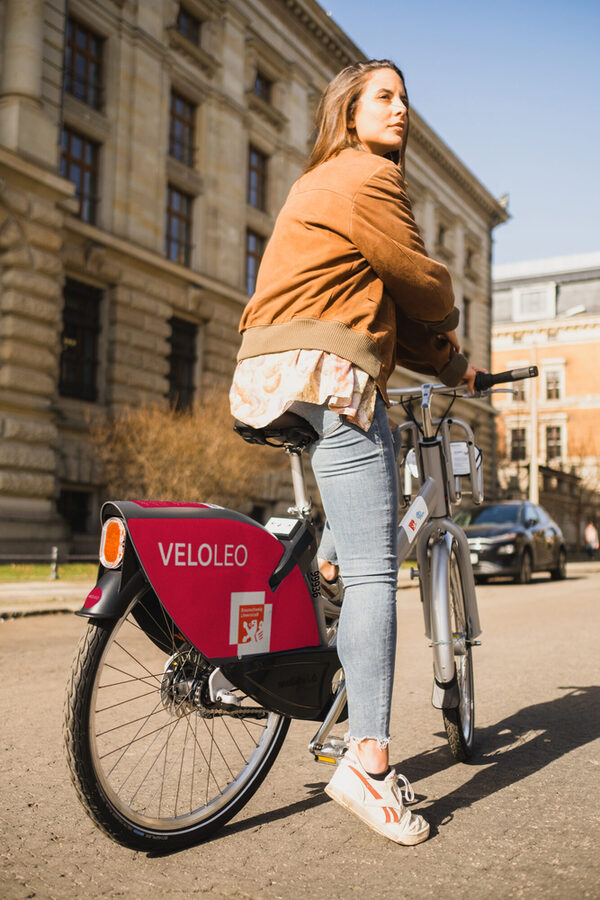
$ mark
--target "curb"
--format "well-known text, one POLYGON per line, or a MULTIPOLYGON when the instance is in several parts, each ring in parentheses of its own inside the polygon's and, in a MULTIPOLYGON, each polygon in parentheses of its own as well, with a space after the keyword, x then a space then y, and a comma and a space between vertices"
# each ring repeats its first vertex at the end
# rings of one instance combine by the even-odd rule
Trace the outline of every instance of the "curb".
POLYGON ((5 621, 22 618, 39 616, 65 614, 74 615, 83 604, 83 602, 76 607, 71 608, 65 607, 30 609, 16 609, 0 610, 0 624, 5 621))
MULTIPOLYGON (((82 607, 86 596, 93 585, 85 582, 66 582, 62 585, 39 583, 16 582, 0 584, 0 622, 11 619, 52 614, 74 614, 82 607), (62 588, 68 596, 60 596, 62 588), (23 595, 14 597, 14 593, 23 595)), ((571 574, 588 575, 600 573, 600 562, 592 561, 568 563, 568 570, 571 574)), ((410 580, 409 570, 402 569, 397 586, 398 591, 419 589, 419 579, 410 580)))

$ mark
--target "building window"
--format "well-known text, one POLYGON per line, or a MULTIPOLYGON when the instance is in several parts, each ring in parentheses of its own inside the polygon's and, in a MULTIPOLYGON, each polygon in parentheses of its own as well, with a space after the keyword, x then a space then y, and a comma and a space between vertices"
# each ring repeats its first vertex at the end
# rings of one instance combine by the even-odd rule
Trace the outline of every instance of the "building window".
POLYGON ((97 216, 97 192, 99 145, 80 134, 69 128, 64 128, 62 133, 61 152, 61 164, 60 168, 61 176, 73 182, 76 187, 75 195, 79 202, 79 216, 83 221, 94 224, 97 216))
POLYGON ((463 335, 465 338, 469 338, 471 333, 471 300, 465 297, 463 299, 463 335))
POLYGON ((196 324, 174 316, 168 321, 171 327, 169 365, 169 400, 172 408, 178 411, 189 409, 192 405, 195 387, 194 381, 197 358, 196 348, 198 328, 196 324))
POLYGON ((529 287, 516 289, 513 292, 513 321, 519 321, 536 320, 550 318, 554 318, 556 314, 556 291, 554 283, 546 283, 529 287))
POLYGON ((246 237, 246 267, 245 274, 247 295, 251 296, 254 292, 256 287, 256 280, 261 259, 264 252, 266 241, 264 237, 251 230, 247 230, 246 237))
POLYGON ((269 79, 261 72, 257 70, 253 88, 253 93, 265 102, 270 104, 272 101, 272 96, 273 82, 269 79))
POLYGON ((102 291, 89 285, 67 278, 64 290, 64 300, 62 346, 60 361, 59 392, 63 396, 67 396, 94 402, 97 398, 97 370, 100 303, 102 298, 102 291))
POLYGON ((184 37, 196 46, 200 46, 201 30, 201 21, 191 13, 184 7, 184 6, 180 6, 178 12, 176 24, 177 31, 184 37))
POLYGON ((59 514, 66 520, 73 534, 86 534, 90 532, 92 497, 91 491, 79 490, 63 489, 60 493, 57 505, 59 514))
POLYGON ((184 193, 173 186, 168 184, 167 191, 166 228, 166 254, 168 259, 186 266, 190 264, 191 250, 192 205, 193 199, 190 195, 184 193))
POLYGON ((247 200, 248 204, 260 210, 266 211, 267 189, 267 173, 268 157, 251 145, 249 148, 248 169, 248 185, 247 200))
POLYGON ((174 158, 188 166, 194 166, 195 123, 196 106, 174 91, 172 90, 170 104, 169 154, 174 158))
POLYGON ((511 444, 510 457, 512 461, 522 461, 526 459, 527 448, 526 445, 526 429, 521 427, 511 429, 511 444))
POLYGON ((526 398, 526 392, 525 385, 522 381, 513 383, 512 392, 513 402, 524 402, 526 398))
POLYGON ((446 227, 441 223, 438 227, 437 238, 437 242, 436 242, 438 246, 444 246, 446 237, 447 231, 446 227))
POLYGON ((64 88, 66 92, 96 109, 100 109, 102 105, 102 74, 103 38, 96 34, 85 26, 69 17, 67 24, 65 52, 64 88))
POLYGON ((545 374, 546 396, 546 400, 557 400, 561 398, 561 373, 557 370, 548 370, 545 374))
POLYGON ((560 459, 562 456, 562 430, 560 426, 546 426, 545 432, 546 434, 546 458, 548 461, 554 459, 560 459))
POLYGON ((474 252, 471 248, 467 248, 465 255, 465 269, 469 270, 473 270, 474 256, 474 252))

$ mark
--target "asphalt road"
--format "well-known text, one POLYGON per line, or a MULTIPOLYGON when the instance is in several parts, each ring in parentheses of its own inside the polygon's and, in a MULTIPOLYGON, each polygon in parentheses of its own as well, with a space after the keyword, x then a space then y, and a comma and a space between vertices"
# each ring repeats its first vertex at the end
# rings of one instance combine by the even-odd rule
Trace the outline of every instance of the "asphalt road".
POLYGON ((331 770, 312 761, 305 748, 316 726, 295 722, 273 769, 251 803, 210 842, 166 857, 137 853, 114 844, 95 829, 82 810, 71 787, 62 749, 62 707, 67 674, 84 621, 68 614, 8 619, 0 623, 0 713, 2 753, 0 767, 0 896, 4 898, 180 898, 194 896, 217 898, 391 897, 498 898, 511 897, 600 898, 598 777, 600 773, 600 690, 598 640, 600 621, 600 574, 583 573, 555 583, 542 576, 527 587, 496 584, 478 589, 485 643, 475 650, 478 752, 470 765, 454 763, 445 745, 440 712, 430 707, 431 665, 416 587, 399 591, 400 636, 394 705, 392 761, 414 784, 418 807, 432 823, 432 836, 423 846, 402 848, 379 837, 327 798, 323 790, 331 770))

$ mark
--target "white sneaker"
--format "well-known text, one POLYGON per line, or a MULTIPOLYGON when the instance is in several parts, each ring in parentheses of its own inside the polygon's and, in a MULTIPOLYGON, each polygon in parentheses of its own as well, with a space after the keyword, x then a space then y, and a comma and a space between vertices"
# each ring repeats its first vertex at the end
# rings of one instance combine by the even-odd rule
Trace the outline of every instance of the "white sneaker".
POLYGON ((414 792, 407 779, 391 769, 383 782, 370 778, 358 760, 347 752, 338 765, 334 774, 324 791, 335 801, 353 813, 375 831, 400 844, 413 845, 425 841, 429 835, 429 825, 420 815, 412 813, 403 805, 402 790, 408 803, 414 799, 414 792), (404 782, 404 789, 399 786, 398 777, 404 782))

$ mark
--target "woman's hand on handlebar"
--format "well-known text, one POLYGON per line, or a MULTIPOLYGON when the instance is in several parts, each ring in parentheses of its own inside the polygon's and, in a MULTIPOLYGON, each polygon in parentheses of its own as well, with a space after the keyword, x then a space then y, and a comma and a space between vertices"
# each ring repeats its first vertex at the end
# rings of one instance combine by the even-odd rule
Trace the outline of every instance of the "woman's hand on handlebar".
MULTIPOLYGON (((470 393, 475 395, 475 385, 474 385, 476 374, 479 372, 483 372, 487 373, 488 370, 469 364, 465 372, 463 377, 459 383, 467 385, 470 393)), ((439 335, 439 337, 447 341, 452 347, 455 352, 460 352, 460 345, 456 331, 457 330, 452 330, 439 335)))
POLYGON ((471 394, 475 394, 475 378, 478 372, 488 373, 486 369, 469 364, 460 382, 459 383, 467 386, 471 394))

